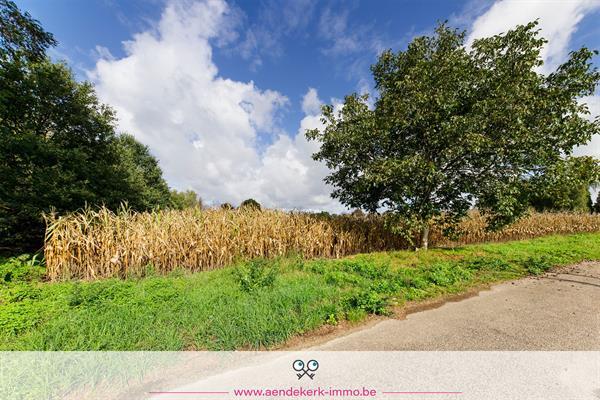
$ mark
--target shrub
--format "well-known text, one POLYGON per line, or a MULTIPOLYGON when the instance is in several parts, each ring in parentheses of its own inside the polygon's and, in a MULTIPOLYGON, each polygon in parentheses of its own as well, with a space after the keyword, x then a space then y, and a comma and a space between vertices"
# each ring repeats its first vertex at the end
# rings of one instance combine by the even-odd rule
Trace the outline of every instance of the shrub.
POLYGON ((230 203, 225 202, 227 203, 221 203, 220 208, 223 210, 233 210, 235 207, 230 203))
POLYGON ((372 291, 368 289, 366 290, 362 290, 346 296, 343 300, 343 302, 348 310, 357 309, 369 313, 380 315, 388 315, 389 313, 388 307, 389 303, 386 295, 372 291))
POLYGON ((13 257, 0 262, 0 284, 4 284, 21 282, 40 281, 45 274, 45 268, 36 255, 32 256, 27 254, 24 254, 17 257, 13 257))

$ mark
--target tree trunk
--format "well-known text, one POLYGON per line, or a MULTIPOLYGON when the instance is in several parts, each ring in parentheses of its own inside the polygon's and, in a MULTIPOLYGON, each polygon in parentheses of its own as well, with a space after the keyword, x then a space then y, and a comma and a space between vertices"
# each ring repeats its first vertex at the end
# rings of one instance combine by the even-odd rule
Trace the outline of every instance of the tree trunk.
POLYGON ((428 249, 429 229, 429 225, 427 225, 423 227, 421 234, 421 249, 426 250, 428 249))

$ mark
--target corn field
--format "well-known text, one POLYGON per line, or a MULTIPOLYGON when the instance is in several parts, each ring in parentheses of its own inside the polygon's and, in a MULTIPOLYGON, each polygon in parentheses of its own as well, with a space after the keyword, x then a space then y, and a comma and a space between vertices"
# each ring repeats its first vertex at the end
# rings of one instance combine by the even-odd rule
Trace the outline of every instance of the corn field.
MULTIPOLYGON (((115 214, 104 207, 59 217, 52 215, 46 216, 47 226, 45 252, 48 278, 52 280, 81 279, 89 280, 113 277, 143 276, 150 266, 155 272, 163 274, 178 268, 194 271, 204 271, 222 267, 238 260, 259 257, 270 258, 295 253, 307 258, 325 257, 336 258, 358 253, 408 248, 409 243, 385 228, 383 219, 375 216, 359 217, 349 215, 335 216, 305 213, 247 209, 233 210, 211 210, 189 209, 181 211, 169 210, 141 213, 123 210, 115 214)), ((600 215, 557 213, 532 214, 499 232, 491 233, 484 230, 484 219, 475 212, 460 227, 464 233, 459 241, 451 241, 443 237, 439 228, 432 228, 430 243, 434 246, 444 246, 492 241, 516 240, 552 234, 600 231, 600 215)))

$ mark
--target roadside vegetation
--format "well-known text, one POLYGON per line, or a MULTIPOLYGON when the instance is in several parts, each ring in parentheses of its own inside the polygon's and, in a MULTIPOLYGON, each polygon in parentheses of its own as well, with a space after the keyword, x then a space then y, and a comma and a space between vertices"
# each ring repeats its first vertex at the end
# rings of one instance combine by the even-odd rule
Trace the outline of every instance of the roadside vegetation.
POLYGON ((27 257, 3 260, 0 269, 0 350, 139 350, 262 349, 280 345, 295 336, 311 332, 324 325, 336 325, 343 321, 359 322, 371 314, 387 315, 408 301, 417 301, 460 292, 489 283, 542 273, 554 266, 600 259, 600 233, 563 236, 554 236, 515 242, 473 245, 444 249, 431 249, 427 252, 399 251, 363 254, 336 260, 326 259, 306 260, 296 257, 249 261, 218 270, 197 273, 175 270, 166 275, 153 275, 151 265, 147 277, 95 281, 43 282, 44 265, 27 257))

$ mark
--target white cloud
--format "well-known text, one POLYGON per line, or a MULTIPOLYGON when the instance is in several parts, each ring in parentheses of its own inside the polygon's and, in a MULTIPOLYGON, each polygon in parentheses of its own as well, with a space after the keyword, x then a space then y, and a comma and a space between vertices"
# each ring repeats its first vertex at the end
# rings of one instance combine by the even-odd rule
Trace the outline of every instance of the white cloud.
POLYGON ((307 92, 303 97, 302 104, 302 108, 303 112, 307 115, 316 115, 320 114, 320 108, 323 103, 318 97, 317 90, 313 88, 309 88, 307 92))
POLYGON ((307 141, 304 132, 308 129, 322 128, 319 114, 305 115, 301 122, 297 135, 293 139, 285 135, 280 135, 277 141, 268 148, 263 158, 263 164, 259 174, 261 181, 260 192, 267 193, 272 202, 283 208, 299 208, 301 204, 303 208, 314 210, 325 210, 333 212, 340 212, 346 209, 339 203, 329 197, 331 189, 322 181, 329 171, 326 166, 312 160, 311 155, 318 150, 319 144, 313 141, 307 141))
MULTIPOLYGON (((152 30, 141 32, 123 44, 127 55, 118 60, 98 52, 101 57, 89 77, 95 82, 100 99, 116 108, 120 129, 133 134, 156 155, 169 183, 179 189, 194 189, 209 203, 231 202, 237 204, 250 196, 269 207, 301 208, 339 210, 339 204, 329 198, 330 189, 322 181, 327 171, 310 157, 319 144, 306 142, 304 129, 318 127, 320 123, 314 113, 314 103, 307 103, 307 115, 301 122, 299 131, 294 138, 280 135, 260 153, 258 147, 259 135, 280 131, 276 120, 279 111, 289 100, 278 91, 258 89, 253 82, 240 82, 222 77, 212 59, 211 41, 217 41, 231 32, 222 32, 231 26, 228 20, 231 10, 223 0, 207 0, 190 3, 168 2, 159 22, 152 30)), ((318 100, 316 91, 309 91, 308 96, 318 100)))
POLYGON ((105 46, 96 45, 94 50, 92 50, 92 56, 99 59, 114 60, 114 57, 108 48, 104 47, 105 46))
MULTIPOLYGON (((578 147, 574 151, 574 155, 590 155, 595 157, 600 158, 600 135, 594 135, 591 140, 587 145, 578 147)), ((600 96, 596 95, 597 96, 590 96, 580 99, 584 102, 587 103, 590 114, 588 117, 592 120, 596 118, 600 118, 600 96)))
MULTIPOLYGON (((467 42, 469 46, 474 39, 490 36, 504 32, 518 25, 539 19, 538 27, 542 36, 548 40, 541 53, 544 63, 541 73, 549 73, 567 59, 571 39, 579 24, 585 16, 600 9, 600 0, 570 0, 549 2, 541 0, 498 0, 488 10, 474 21, 467 42)), ((596 135, 589 144, 575 149, 574 154, 579 155, 592 155, 600 158, 600 137, 596 135)), ((591 118, 600 115, 600 96, 589 96, 581 100, 587 102, 591 113, 591 118)))

